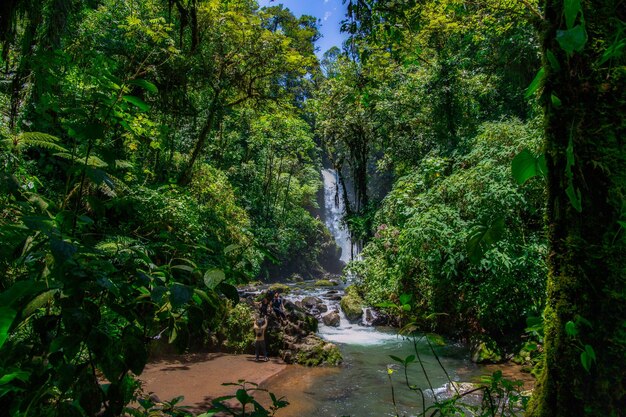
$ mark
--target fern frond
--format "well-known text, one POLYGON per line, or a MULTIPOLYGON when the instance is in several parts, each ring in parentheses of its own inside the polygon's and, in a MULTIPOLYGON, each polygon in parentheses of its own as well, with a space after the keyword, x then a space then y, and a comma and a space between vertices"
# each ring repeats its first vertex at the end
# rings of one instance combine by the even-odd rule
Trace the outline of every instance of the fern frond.
MULTIPOLYGON (((84 165, 85 161, 84 156, 77 155, 73 157, 70 153, 66 152, 58 152, 53 155, 68 160, 73 160, 73 161, 84 165)), ((99 168, 108 167, 108 164, 97 156, 93 155, 87 159, 87 165, 94 168, 99 168)))
POLYGON ((133 164, 131 162, 124 160, 115 160, 115 164, 116 168, 127 169, 133 168, 133 164))
POLYGON ((59 145, 60 139, 55 136, 39 132, 23 132, 18 136, 11 139, 4 140, 3 142, 9 141, 13 147, 19 150, 30 147, 35 147, 52 150, 63 152, 68 152, 63 146, 59 145))

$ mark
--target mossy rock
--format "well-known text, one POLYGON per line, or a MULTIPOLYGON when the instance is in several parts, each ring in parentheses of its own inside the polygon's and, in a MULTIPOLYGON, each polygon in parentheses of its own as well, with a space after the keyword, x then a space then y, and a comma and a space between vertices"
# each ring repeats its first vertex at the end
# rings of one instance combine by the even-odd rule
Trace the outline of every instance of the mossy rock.
POLYGON ((339 284, 335 281, 323 279, 319 280, 317 280, 314 285, 317 287, 333 287, 338 285, 339 284))
POLYGON ((482 336, 472 342, 471 350, 472 354, 471 358, 474 363, 498 363, 502 362, 503 358, 502 352, 494 341, 486 336, 482 336))
POLYGON ((332 343, 326 342, 320 339, 317 343, 305 349, 301 349, 296 353, 294 363, 306 366, 319 366, 323 365, 336 366, 341 363, 343 359, 338 347, 332 343))
POLYGON ((356 287, 352 286, 346 287, 346 293, 339 303, 341 307, 349 321, 352 322, 358 321, 362 317, 363 313, 363 307, 365 303, 361 297, 358 293, 356 287))
POLYGON ((268 291, 272 291, 277 292, 284 294, 288 293, 292 290, 291 289, 288 285, 281 283, 274 283, 268 287, 268 291))

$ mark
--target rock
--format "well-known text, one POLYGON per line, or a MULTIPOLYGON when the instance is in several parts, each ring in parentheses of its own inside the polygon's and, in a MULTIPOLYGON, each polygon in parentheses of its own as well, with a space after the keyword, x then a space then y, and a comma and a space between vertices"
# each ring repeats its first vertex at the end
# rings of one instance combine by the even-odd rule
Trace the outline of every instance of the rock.
POLYGON ((343 298, 341 296, 337 295, 332 295, 328 296, 324 296, 327 300, 334 301, 339 301, 343 298))
POLYGON ((284 294, 289 293, 291 289, 288 285, 280 283, 274 283, 268 287, 268 291, 272 291, 277 292, 284 294))
POLYGON ((331 287, 336 286, 339 284, 335 281, 323 279, 316 281, 314 285, 317 287, 331 287))
POLYGON ((334 295, 334 294, 338 294, 339 291, 337 290, 328 290, 325 294, 325 296, 334 295))
POLYGON ((304 280, 304 279, 300 274, 294 273, 289 279, 290 281, 295 282, 303 282, 304 280))
POLYGON ((364 303, 363 299, 360 296, 354 286, 350 286, 346 288, 346 294, 341 300, 340 305, 346 316, 350 322, 355 322, 361 319, 363 312, 362 310, 364 303))
POLYGON ((339 327, 340 323, 340 317, 338 313, 339 312, 334 311, 330 313, 323 316, 322 315, 322 320, 325 325, 335 327, 339 327))
POLYGON ((322 300, 316 297, 310 296, 303 298, 301 302, 303 307, 308 309, 312 309, 320 304, 324 304, 322 300))

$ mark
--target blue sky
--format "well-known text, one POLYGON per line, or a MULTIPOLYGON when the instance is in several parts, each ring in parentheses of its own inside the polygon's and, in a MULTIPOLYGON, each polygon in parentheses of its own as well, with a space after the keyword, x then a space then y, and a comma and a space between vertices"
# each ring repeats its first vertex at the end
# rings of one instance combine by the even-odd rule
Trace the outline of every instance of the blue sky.
POLYGON ((333 46, 337 46, 341 49, 341 43, 346 39, 346 35, 340 33, 340 22, 344 19, 346 11, 346 5, 342 4, 342 0, 276 0, 272 2, 269 0, 257 0, 260 7, 264 6, 282 4, 287 8, 291 10, 294 15, 298 17, 304 14, 315 16, 320 20, 320 30, 323 36, 316 44, 319 49, 317 55, 321 57, 323 53, 333 46))

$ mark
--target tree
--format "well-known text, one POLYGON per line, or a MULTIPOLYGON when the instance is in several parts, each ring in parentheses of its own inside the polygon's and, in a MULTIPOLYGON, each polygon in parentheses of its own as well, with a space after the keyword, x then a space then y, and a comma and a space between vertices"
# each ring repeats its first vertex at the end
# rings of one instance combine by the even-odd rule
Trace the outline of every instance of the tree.
POLYGON ((551 0, 546 2, 543 25, 543 50, 545 61, 542 69, 544 88, 541 96, 544 107, 546 156, 548 164, 548 187, 547 224, 549 236, 548 279, 548 298, 545 313, 545 365, 527 415, 535 417, 584 415, 601 416, 618 416, 626 409, 626 287, 626 199, 626 150, 623 140, 626 127, 626 100, 624 65, 624 22, 626 10, 620 2, 591 1, 585 2, 551 0))

